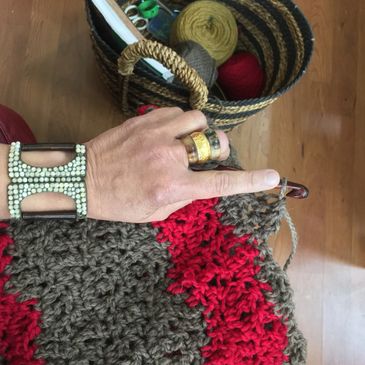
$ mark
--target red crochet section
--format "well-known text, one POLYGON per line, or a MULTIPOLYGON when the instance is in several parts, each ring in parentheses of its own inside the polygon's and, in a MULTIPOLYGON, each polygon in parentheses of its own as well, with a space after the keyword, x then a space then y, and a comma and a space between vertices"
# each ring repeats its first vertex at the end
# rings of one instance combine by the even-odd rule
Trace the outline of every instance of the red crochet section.
MULTIPOLYGON (((11 256, 5 254, 5 250, 9 245, 13 243, 12 239, 6 234, 0 232, 0 358, 4 359, 8 365, 40 365, 44 364, 44 360, 39 360, 33 359, 36 348, 34 341, 41 331, 38 325, 41 315, 39 311, 34 309, 34 305, 38 302, 34 299, 20 302, 16 301, 19 295, 11 294, 7 294, 4 290, 5 283, 9 280, 9 276, 4 273, 6 266, 10 264, 12 260, 11 256)), ((7 225, 0 222, 0 230, 6 229, 7 225)))
POLYGON ((173 265, 166 274, 174 281, 167 289, 174 294, 188 293, 186 303, 192 307, 202 304, 205 309, 203 313, 207 326, 207 334, 211 339, 210 343, 201 350, 206 364, 223 365, 275 365, 282 364, 289 359, 283 352, 288 345, 287 330, 280 317, 274 314, 274 305, 265 299, 264 291, 273 291, 269 284, 258 281, 255 277, 261 268, 253 262, 260 252, 253 244, 248 243, 249 235, 238 237, 233 233, 234 226, 221 224, 219 218, 223 215, 215 210, 218 199, 196 201, 173 214, 165 221, 155 222, 154 226, 160 228, 157 238, 159 242, 170 241, 169 251, 173 265))

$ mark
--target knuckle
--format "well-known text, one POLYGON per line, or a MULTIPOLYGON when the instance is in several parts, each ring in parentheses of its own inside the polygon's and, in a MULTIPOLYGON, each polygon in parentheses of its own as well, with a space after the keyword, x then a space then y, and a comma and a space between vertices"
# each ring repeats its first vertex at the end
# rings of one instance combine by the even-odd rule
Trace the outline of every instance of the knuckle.
POLYGON ((205 120, 205 116, 203 112, 199 110, 194 109, 194 110, 189 111, 189 113, 193 116, 194 116, 198 118, 204 118, 205 120))
POLYGON ((150 196, 150 198, 152 205, 153 206, 157 208, 164 206, 166 203, 165 204, 166 198, 166 192, 161 185, 157 184, 151 189, 150 196))
POLYGON ((153 205, 158 208, 162 207, 165 205, 166 195, 164 190, 159 188, 153 191, 152 200, 153 205))
POLYGON ((176 106, 174 107, 168 108, 172 111, 178 113, 183 113, 183 112, 182 108, 176 106))
POLYGON ((134 118, 129 119, 125 121, 121 124, 121 128, 124 132, 128 134, 133 131, 136 126, 138 119, 138 117, 134 117, 134 118))
POLYGON ((205 122, 206 122, 206 115, 205 117, 204 113, 199 110, 191 110, 193 111, 189 111, 190 115, 192 118, 200 121, 201 120, 205 122))
POLYGON ((252 172, 248 172, 249 176, 248 174, 248 180, 249 188, 252 189, 257 185, 258 181, 256 174, 252 172))
POLYGON ((250 192, 255 190, 260 182, 256 174, 252 171, 247 171, 245 172, 244 173, 244 179, 243 179, 245 187, 245 190, 250 192))
POLYGON ((155 207, 162 207, 171 204, 173 201, 174 183, 172 179, 166 176, 165 177, 161 177, 158 182, 155 183, 152 189, 150 194, 152 203, 155 207))
POLYGON ((214 184, 213 184, 215 191, 218 195, 225 195, 229 189, 230 185, 230 177, 228 173, 224 172, 217 172, 214 176, 214 184))
POLYGON ((122 125, 127 126, 134 126, 141 118, 140 116, 136 116, 131 118, 130 118, 126 120, 122 123, 122 125))
POLYGON ((205 128, 207 125, 207 121, 206 117, 201 111, 197 110, 192 110, 185 113, 185 117, 191 121, 191 123, 198 124, 199 124, 199 127, 205 128))

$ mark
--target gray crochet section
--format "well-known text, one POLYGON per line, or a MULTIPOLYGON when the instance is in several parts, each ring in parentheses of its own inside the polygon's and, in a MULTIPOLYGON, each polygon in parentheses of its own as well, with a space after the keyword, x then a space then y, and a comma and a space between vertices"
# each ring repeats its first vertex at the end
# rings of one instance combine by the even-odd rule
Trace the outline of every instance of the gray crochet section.
POLYGON ((290 357, 289 365, 302 365, 306 364, 307 343, 302 333, 298 328, 296 321, 294 317, 295 307, 293 300, 293 290, 291 289, 288 277, 286 273, 273 259, 272 250, 269 246, 267 240, 270 235, 278 231, 281 221, 287 214, 285 202, 285 198, 280 198, 276 195, 260 194, 246 194, 222 198, 216 209, 224 214, 221 218, 221 223, 235 225, 236 227, 234 232, 239 236, 249 233, 258 240, 261 258, 265 259, 263 261, 257 260, 257 264, 261 265, 261 270, 257 277, 261 281, 269 283, 274 291, 265 294, 268 300, 275 304, 275 310, 278 315, 282 315, 288 328, 288 346, 284 352, 290 357))
MULTIPOLYGON (((189 309, 184 303, 184 296, 172 296, 166 292, 168 281, 165 276, 169 263, 168 247, 155 242, 156 231, 150 225, 117 223, 90 220, 76 223, 63 221, 29 222, 13 222, 9 233, 15 238, 16 246, 9 252, 15 257, 7 270, 12 276, 6 287, 9 292, 22 292, 20 300, 37 297, 40 301, 39 308, 42 312, 42 332, 37 341, 39 348, 36 356, 46 359, 48 364, 61 365, 65 364, 78 365, 114 364, 118 365, 161 364, 201 364, 200 348, 208 343, 200 308, 189 309)), ((274 303, 277 314, 283 316, 288 329, 288 345, 286 352, 290 357, 289 365, 304 365, 306 357, 306 342, 294 319, 293 293, 287 275, 273 259, 272 252, 267 243, 267 238, 278 230, 282 219, 288 217, 283 196, 262 194, 248 194, 221 198, 217 210, 223 213, 221 220, 223 224, 236 225, 235 234, 240 235, 251 233, 257 239, 263 261, 256 260, 262 267, 257 279, 269 283, 273 289, 272 293, 266 293, 268 300, 274 303)), ((231 148, 231 156, 222 165, 240 167, 235 151, 231 148)), ((208 165, 197 166, 200 170, 215 168, 215 162, 208 165)))
POLYGON ((48 364, 97 365, 113 364, 120 365, 159 364, 201 364, 200 348, 210 341, 205 335, 205 325, 202 319, 201 308, 188 308, 184 303, 184 297, 170 295, 166 290, 168 283, 165 275, 169 265, 169 256, 166 246, 155 242, 155 231, 150 225, 115 223, 90 220, 86 222, 49 221, 13 222, 9 233, 14 237, 16 245, 9 250, 14 257, 8 271, 12 276, 6 287, 8 292, 22 292, 20 299, 39 298, 39 308, 42 312, 42 332, 36 341, 39 346, 37 357, 45 359, 48 364))

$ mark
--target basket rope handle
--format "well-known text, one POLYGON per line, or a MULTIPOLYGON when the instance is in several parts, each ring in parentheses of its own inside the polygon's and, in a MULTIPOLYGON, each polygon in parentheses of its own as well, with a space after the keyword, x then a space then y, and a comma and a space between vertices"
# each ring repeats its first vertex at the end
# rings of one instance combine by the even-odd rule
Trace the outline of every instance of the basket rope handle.
POLYGON ((189 100, 191 108, 200 110, 203 109, 207 102, 208 98, 208 90, 206 85, 195 69, 191 68, 181 56, 171 49, 158 42, 149 40, 141 40, 126 47, 121 54, 118 60, 118 70, 121 75, 127 76, 132 74, 136 63, 142 58, 152 58, 158 61, 170 70, 187 88, 191 90, 189 100))

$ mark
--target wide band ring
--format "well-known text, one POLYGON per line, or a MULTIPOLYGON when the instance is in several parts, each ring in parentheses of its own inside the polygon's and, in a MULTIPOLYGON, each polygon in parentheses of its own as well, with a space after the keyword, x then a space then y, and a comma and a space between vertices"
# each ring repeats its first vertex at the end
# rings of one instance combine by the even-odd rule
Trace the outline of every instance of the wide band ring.
POLYGON ((200 164, 205 163, 211 160, 218 160, 220 156, 221 151, 219 138, 214 130, 209 128, 201 132, 194 132, 182 138, 181 140, 185 147, 188 155, 189 164, 200 164))
POLYGON ((219 160, 221 153, 221 149, 219 137, 214 129, 209 128, 204 131, 203 131, 205 135, 208 139, 211 149, 211 155, 210 159, 213 160, 219 160))

